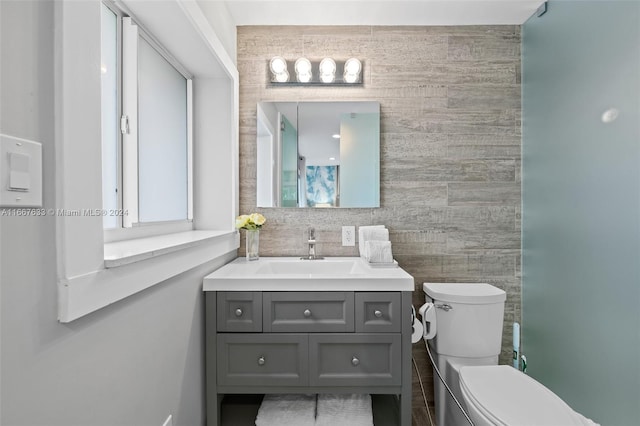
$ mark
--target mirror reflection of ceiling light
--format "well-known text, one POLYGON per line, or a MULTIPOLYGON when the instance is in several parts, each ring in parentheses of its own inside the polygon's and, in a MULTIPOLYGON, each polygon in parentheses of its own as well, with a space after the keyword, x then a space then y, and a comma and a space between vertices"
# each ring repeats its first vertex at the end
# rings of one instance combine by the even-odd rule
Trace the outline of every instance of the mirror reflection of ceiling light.
POLYGON ((333 133, 332 138, 336 139, 340 139, 340 134, 334 134, 333 133))
POLYGON ((334 157, 329 157, 330 162, 331 161, 335 161, 337 159, 334 157))

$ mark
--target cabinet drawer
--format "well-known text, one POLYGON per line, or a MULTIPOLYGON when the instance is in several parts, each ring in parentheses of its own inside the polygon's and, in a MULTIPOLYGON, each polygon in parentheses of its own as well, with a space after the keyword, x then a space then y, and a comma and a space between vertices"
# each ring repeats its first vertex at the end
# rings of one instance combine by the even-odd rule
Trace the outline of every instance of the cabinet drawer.
POLYGON ((263 297, 263 326, 265 332, 354 332, 354 292, 264 292, 263 297))
POLYGON ((399 292, 359 292, 355 294, 355 332, 389 333, 401 331, 401 297, 399 292))
POLYGON ((217 339, 217 380, 219 385, 250 385, 297 386, 308 385, 308 339, 307 335, 287 334, 282 335, 274 334, 218 334, 217 339))
POLYGON ((217 292, 217 330, 221 332, 262 332, 262 292, 217 292))
POLYGON ((401 384, 401 334, 372 334, 345 335, 341 334, 318 334, 309 336, 310 365, 309 380, 311 386, 392 386, 401 384))

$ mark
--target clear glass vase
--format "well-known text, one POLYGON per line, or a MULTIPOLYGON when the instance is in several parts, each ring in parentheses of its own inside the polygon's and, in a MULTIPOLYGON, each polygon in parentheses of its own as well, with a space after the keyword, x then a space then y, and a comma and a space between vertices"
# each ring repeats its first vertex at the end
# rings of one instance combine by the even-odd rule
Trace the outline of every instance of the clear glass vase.
POLYGON ((259 229, 253 230, 246 230, 246 258, 248 261, 257 260, 259 259, 259 229))

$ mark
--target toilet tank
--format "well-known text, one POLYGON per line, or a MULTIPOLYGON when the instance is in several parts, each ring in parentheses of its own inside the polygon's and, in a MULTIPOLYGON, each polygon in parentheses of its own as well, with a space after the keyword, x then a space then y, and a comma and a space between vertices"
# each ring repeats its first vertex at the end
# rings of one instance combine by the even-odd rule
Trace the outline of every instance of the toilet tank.
POLYGON ((423 289, 426 294, 427 302, 433 302, 436 307, 436 334, 431 343, 435 352, 441 355, 472 358, 496 356, 500 354, 502 343, 502 335, 504 308, 506 293, 502 290, 489 284, 479 283, 423 283, 423 289))

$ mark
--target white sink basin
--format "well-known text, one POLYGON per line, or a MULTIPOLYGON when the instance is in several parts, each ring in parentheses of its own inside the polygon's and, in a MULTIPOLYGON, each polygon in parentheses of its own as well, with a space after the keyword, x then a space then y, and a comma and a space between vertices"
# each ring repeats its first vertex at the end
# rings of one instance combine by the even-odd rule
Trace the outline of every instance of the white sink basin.
POLYGON ((336 261, 324 259, 320 260, 313 260, 287 261, 278 261, 266 262, 256 270, 256 274, 286 274, 297 274, 328 275, 332 276, 359 273, 365 273, 362 269, 357 268, 358 264, 354 261, 336 261))
POLYGON ((303 260, 297 257, 262 257, 256 261, 248 261, 244 258, 238 258, 204 278, 203 287, 204 291, 414 291, 414 279, 400 267, 386 267, 372 266, 359 257, 335 257, 318 260, 303 260))

